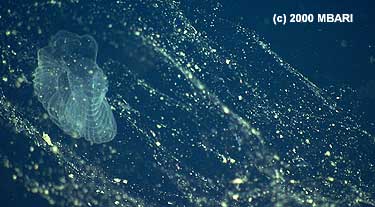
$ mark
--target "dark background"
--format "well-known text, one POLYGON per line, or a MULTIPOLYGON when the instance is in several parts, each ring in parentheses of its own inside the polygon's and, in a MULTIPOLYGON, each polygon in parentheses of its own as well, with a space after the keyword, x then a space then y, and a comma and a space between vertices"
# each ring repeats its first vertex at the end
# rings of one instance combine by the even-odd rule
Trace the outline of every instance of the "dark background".
MULTIPOLYGON (((375 1, 350 1, 334 0, 308 1, 294 0, 282 1, 278 0, 256 1, 243 0, 239 1, 228 1, 222 0, 223 10, 226 17, 234 22, 238 22, 245 27, 253 29, 270 44, 272 49, 281 57, 309 79, 334 97, 342 94, 342 101, 346 107, 349 105, 354 114, 360 114, 359 121, 363 128, 374 133, 374 128, 373 124, 375 115, 373 108, 375 101, 375 29, 374 25, 375 15, 375 1), (272 22, 273 13, 283 14, 298 13, 354 13, 354 23, 314 23, 292 24, 274 26, 272 22)), ((49 204, 38 195, 34 195, 25 191, 24 187, 18 182, 11 181, 12 174, 5 170, 0 174, 0 206, 34 206, 45 207, 49 204)))
POLYGON ((240 22, 243 26, 253 29, 271 45, 272 50, 309 79, 334 97, 341 94, 346 108, 349 104, 354 114, 361 114, 358 118, 365 129, 374 132, 373 124, 375 115, 374 105, 375 101, 375 13, 375 1, 368 0, 352 1, 341 1, 337 0, 323 1, 300 1, 296 0, 284 1, 271 0, 254 2, 250 1, 241 1, 237 3, 222 0, 223 9, 227 17, 236 22, 240 22), (328 13, 352 13, 354 17, 354 23, 290 23, 286 25, 273 25, 272 18, 274 13, 280 14, 303 13, 309 14, 328 13))

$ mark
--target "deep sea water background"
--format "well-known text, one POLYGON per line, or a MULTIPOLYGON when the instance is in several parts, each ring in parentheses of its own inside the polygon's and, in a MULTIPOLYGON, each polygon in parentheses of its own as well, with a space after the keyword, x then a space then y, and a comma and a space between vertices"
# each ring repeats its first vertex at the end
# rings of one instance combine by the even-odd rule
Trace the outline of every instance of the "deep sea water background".
MULTIPOLYGON (((374 9, 375 1, 342 1, 336 0, 328 1, 300 1, 296 0, 290 1, 262 1, 256 2, 243 0, 238 2, 230 1, 221 1, 226 15, 231 21, 239 23, 244 26, 255 30, 261 36, 270 43, 272 49, 284 59, 321 88, 325 89, 334 97, 338 94, 342 94, 342 99, 338 103, 342 102, 352 107, 353 114, 359 114, 358 120, 364 129, 374 133, 374 123, 375 112, 374 108, 375 98, 375 15, 374 9), (354 23, 340 24, 291 24, 284 26, 276 26, 272 24, 272 13, 354 13, 354 23)), ((0 172, 0 205, 5 207, 10 206, 33 206, 48 207, 48 203, 37 195, 29 194, 20 183, 12 182, 10 178, 13 175, 0 172)), ((6 3, 0 3, 0 7, 6 7, 6 3)), ((0 132, 0 136, 6 136, 5 132, 0 132)), ((199 4, 199 0, 192 2, 199 4)))

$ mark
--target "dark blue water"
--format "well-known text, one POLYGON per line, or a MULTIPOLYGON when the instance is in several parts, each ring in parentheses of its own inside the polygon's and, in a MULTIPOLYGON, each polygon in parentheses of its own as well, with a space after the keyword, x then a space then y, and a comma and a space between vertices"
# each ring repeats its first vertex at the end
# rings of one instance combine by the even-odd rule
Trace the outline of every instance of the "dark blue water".
POLYGON ((316 2, 296 1, 264 1, 255 3, 246 1, 237 4, 227 3, 223 2, 227 12, 228 17, 241 22, 248 27, 253 28, 271 43, 271 47, 281 56, 320 87, 328 89, 332 85, 339 87, 349 86, 354 89, 359 91, 358 95, 347 94, 347 101, 354 101, 353 106, 357 112, 363 115, 362 120, 364 124, 373 122, 375 116, 374 103, 375 97, 374 93, 375 65, 374 57, 375 49, 374 45, 375 41, 375 22, 374 24, 375 15, 372 11, 375 6, 375 1, 320 1, 316 2), (311 24, 288 24, 284 26, 274 26, 272 23, 272 15, 275 13, 306 13, 310 14, 325 13, 353 13, 355 22, 346 24, 313 23, 311 24))
MULTIPOLYGON (((342 99, 337 102, 347 106, 357 118, 362 127, 371 132, 375 132, 374 124, 375 112, 374 108, 375 96, 375 15, 374 9, 375 1, 338 1, 340 0, 302 2, 297 0, 280 2, 279 0, 258 2, 246 1, 221 1, 224 13, 228 19, 245 27, 253 29, 271 44, 271 48, 310 80, 333 96, 342 95, 342 99), (342 24, 336 23, 289 24, 285 26, 276 26, 272 24, 272 17, 273 13, 353 13, 355 22, 342 24)), ((6 169, 0 168, 0 205, 5 207, 10 206, 36 206, 45 207, 49 206, 45 200, 25 190, 23 184, 11 181, 12 173, 6 169)), ((7 132, 0 130, 0 138, 7 136, 7 132)), ((8 4, 4 1, 0 3, 0 7, 7 8, 8 4)), ((60 25, 66 29, 70 28, 66 25, 60 25)), ((0 32, 5 32, 0 26, 0 32)), ((194 1, 196 5, 200 1, 194 1)), ((0 45, 1 49, 6 45, 0 45)))

